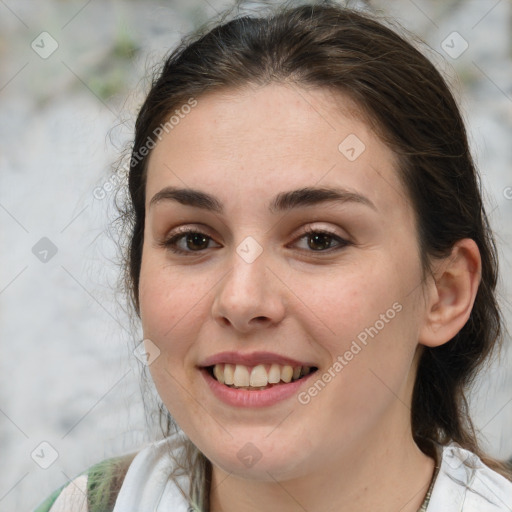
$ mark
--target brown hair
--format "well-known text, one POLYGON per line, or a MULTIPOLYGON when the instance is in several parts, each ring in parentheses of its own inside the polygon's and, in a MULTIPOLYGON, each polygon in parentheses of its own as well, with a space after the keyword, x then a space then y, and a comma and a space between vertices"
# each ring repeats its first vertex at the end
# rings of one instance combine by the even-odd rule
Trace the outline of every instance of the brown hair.
MULTIPOLYGON (((415 211, 420 253, 424 277, 431 272, 431 258, 448 256, 456 240, 472 238, 479 248, 482 264, 481 281, 470 317, 460 332, 448 342, 436 348, 423 347, 412 398, 411 421, 415 441, 424 452, 432 456, 434 443, 445 444, 452 440, 481 457, 484 462, 505 476, 511 477, 505 464, 488 457, 481 451, 469 413, 465 394, 481 367, 502 340, 502 320, 495 293, 498 272, 497 251, 483 203, 479 178, 469 149, 465 127, 456 103, 443 77, 426 57, 401 35, 375 16, 342 7, 332 2, 296 6, 280 5, 265 17, 239 16, 231 20, 207 24, 186 38, 166 59, 138 115, 129 174, 129 198, 123 211, 123 219, 129 227, 126 261, 126 282, 135 311, 139 314, 138 292, 145 219, 145 184, 148 157, 133 158, 173 112, 192 97, 197 99, 206 93, 228 88, 235 89, 251 84, 287 83, 307 88, 321 88, 340 92, 354 100, 372 123, 373 127, 400 159, 398 173, 415 211)), ((168 429, 171 419, 163 407, 168 429)))

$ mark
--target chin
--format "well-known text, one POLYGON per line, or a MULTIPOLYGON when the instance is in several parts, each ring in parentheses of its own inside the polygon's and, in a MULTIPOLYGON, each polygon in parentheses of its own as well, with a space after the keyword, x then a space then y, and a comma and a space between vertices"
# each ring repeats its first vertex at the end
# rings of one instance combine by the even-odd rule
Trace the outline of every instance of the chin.
POLYGON ((213 465, 218 467, 223 471, 231 475, 250 480, 254 480, 264 482, 274 482, 277 480, 289 480, 303 475, 306 471, 299 468, 299 464, 296 460, 291 464, 290 459, 282 461, 282 457, 275 457, 268 455, 252 461, 246 456, 244 462, 240 462, 236 454, 233 456, 219 456, 214 459, 210 459, 213 465))
POLYGON ((225 436, 223 443, 210 444, 212 440, 204 440, 206 444, 197 445, 211 463, 227 473, 236 475, 242 478, 252 479, 262 481, 273 481, 279 476, 279 480, 291 479, 302 475, 307 472, 308 463, 305 459, 304 447, 309 443, 297 439, 296 445, 289 442, 295 436, 279 436, 274 432, 269 435, 272 430, 267 427, 256 432, 252 431, 237 434, 233 433, 233 438, 225 436))

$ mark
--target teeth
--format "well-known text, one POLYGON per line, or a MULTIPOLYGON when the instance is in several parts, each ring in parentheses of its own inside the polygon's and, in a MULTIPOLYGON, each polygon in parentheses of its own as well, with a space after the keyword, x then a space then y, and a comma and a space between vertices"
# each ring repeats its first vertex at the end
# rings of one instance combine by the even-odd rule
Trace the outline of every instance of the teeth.
MULTIPOLYGON (((228 385, 233 385, 234 383, 234 365, 229 364, 225 364, 224 367, 224 383, 228 385)), ((216 365, 214 366, 219 367, 219 371, 223 371, 221 369, 221 365, 216 365)))
POLYGON ((220 365, 215 365, 214 369, 213 370, 215 378, 221 383, 225 383, 225 376, 224 378, 225 372, 221 369, 220 365))
POLYGON ((287 365, 281 369, 281 380, 282 380, 286 383, 287 383, 291 382, 293 375, 293 369, 291 366, 287 365))
POLYGON ((268 376, 268 382, 274 384, 278 384, 281 379, 281 370, 280 366, 276 364, 272 364, 269 371, 268 376))
POLYGON ((251 368, 244 365, 224 364, 216 364, 213 368, 213 374, 216 380, 226 385, 238 388, 251 389, 264 389, 270 384, 289 383, 309 374, 312 368, 303 366, 295 367, 288 365, 279 365, 274 363, 270 365, 259 364, 251 368))
POLYGON ((262 365, 256 365, 252 370, 250 376, 250 387, 263 387, 267 386, 268 382, 268 376, 264 366, 262 365))
POLYGON ((234 373, 234 385, 238 387, 249 386, 250 382, 250 378, 248 368, 242 365, 236 365, 234 373))

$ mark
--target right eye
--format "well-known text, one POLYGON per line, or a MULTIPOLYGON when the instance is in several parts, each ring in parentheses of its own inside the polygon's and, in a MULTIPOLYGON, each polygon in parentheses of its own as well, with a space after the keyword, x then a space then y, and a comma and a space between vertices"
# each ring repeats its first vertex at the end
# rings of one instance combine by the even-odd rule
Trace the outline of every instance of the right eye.
POLYGON ((192 228, 182 228, 179 233, 173 235, 161 243, 162 246, 177 254, 185 254, 189 255, 192 253, 198 253, 208 248, 208 242, 214 240, 204 233, 192 228))

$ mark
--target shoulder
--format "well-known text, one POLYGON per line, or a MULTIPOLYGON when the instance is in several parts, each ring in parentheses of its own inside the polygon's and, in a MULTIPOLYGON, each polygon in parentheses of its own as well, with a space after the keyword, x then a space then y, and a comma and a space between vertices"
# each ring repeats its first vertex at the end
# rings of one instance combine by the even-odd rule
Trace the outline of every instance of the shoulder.
POLYGON ((438 475, 432 493, 427 511, 432 512, 448 510, 457 510, 463 512, 495 512, 510 511, 512 503, 512 482, 487 466, 482 461, 477 455, 461 447, 455 442, 440 448, 442 456, 438 475))
POLYGON ((137 452, 104 460, 94 465, 71 480, 52 493, 45 501, 40 504, 34 512, 107 512, 112 510, 118 493, 127 471, 137 452))
POLYGON ((116 512, 139 512, 143 510, 167 510, 175 512, 187 512, 191 510, 203 510, 206 485, 204 467, 195 466, 195 456, 201 457, 200 453, 185 435, 179 433, 160 440, 147 446, 138 453, 130 467, 116 501, 116 512))

